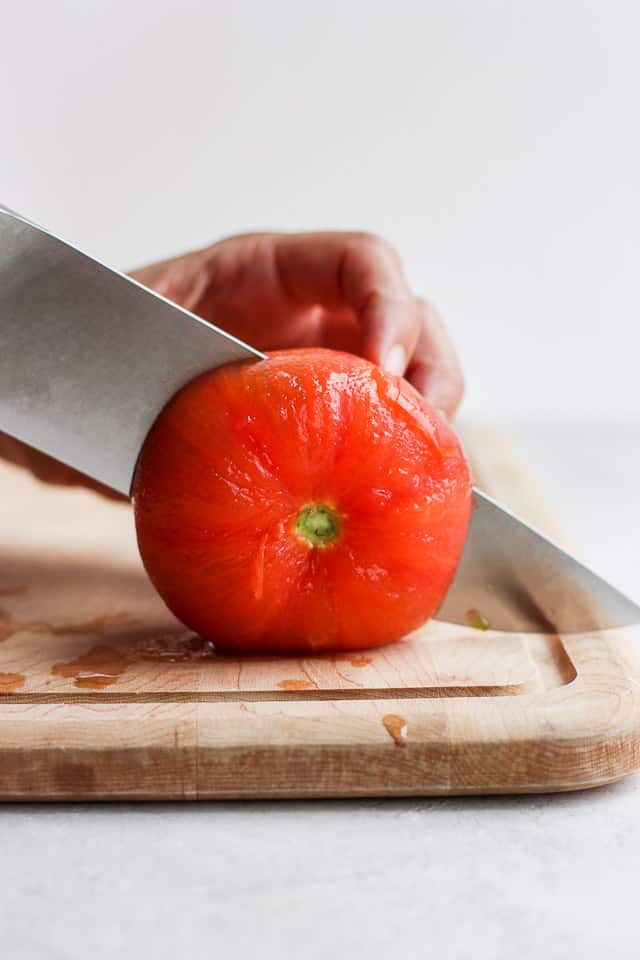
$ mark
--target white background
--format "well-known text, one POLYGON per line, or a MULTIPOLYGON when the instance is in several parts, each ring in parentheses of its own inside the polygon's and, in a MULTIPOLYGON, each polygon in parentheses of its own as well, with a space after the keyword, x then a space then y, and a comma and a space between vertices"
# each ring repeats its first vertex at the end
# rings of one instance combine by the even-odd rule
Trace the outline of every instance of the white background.
POLYGON ((639 415, 640 236, 640 6, 633 0, 321 0, 234 0, 127 0, 8 4, 2 0, 0 198, 14 208, 123 269, 245 229, 365 228, 384 234, 400 249, 415 287, 439 303, 461 352, 468 382, 466 413, 494 416, 639 415))

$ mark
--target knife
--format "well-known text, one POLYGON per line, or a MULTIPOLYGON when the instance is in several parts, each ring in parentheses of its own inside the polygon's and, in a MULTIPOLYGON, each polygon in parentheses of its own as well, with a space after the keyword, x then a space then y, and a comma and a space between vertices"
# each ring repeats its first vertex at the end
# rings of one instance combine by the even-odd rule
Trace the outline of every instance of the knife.
MULTIPOLYGON (((259 351, 102 263, 7 208, 0 206, 0 429, 117 490, 129 495, 138 456, 150 427, 165 404, 182 386, 213 367, 241 359, 265 359, 259 351)), ((474 505, 468 538, 454 581, 436 617, 446 621, 507 631, 576 633, 640 623, 640 608, 597 575, 475 488, 474 505)))

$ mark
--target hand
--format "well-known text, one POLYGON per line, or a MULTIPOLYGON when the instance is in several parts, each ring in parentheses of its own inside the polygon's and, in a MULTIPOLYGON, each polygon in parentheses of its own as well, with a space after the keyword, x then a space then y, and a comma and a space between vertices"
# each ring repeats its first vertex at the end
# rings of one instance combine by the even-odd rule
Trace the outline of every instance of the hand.
MULTIPOLYGON (((406 376, 431 404, 452 417, 463 395, 463 381, 455 350, 435 309, 410 291, 397 252, 383 240, 367 233, 323 233, 299 234, 262 233, 229 237, 207 248, 137 270, 131 274, 136 280, 262 350, 299 346, 325 346, 361 354, 392 373, 406 376)), ((40 479, 52 483, 81 484, 115 497, 119 495, 66 466, 0 433, 0 456, 27 467, 40 479)))
POLYGON ((233 236, 202 250, 132 272, 133 278, 262 350, 302 346, 325 346, 361 354, 394 374, 405 375, 431 404, 452 417, 463 394, 463 381, 455 350, 435 309, 423 300, 415 297, 408 286, 398 254, 386 241, 368 233, 324 233, 298 234, 263 233, 233 236))

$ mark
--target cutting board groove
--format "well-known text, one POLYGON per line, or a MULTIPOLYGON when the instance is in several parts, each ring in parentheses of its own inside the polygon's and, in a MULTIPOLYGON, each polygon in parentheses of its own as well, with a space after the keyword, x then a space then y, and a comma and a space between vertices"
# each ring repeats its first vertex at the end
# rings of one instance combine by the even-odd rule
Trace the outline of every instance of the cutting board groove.
MULTIPOLYGON (((631 633, 619 631, 575 637, 509 635, 432 623, 394 646, 364 653, 302 658, 221 656, 171 617, 153 591, 138 561, 129 507, 102 501, 90 493, 46 488, 14 468, 2 466, 0 476, 0 799, 85 799, 405 795, 577 789, 617 779, 640 765, 640 668, 631 633)), ((565 541, 550 510, 508 442, 493 429, 476 425, 463 433, 478 484, 557 540, 565 541)))

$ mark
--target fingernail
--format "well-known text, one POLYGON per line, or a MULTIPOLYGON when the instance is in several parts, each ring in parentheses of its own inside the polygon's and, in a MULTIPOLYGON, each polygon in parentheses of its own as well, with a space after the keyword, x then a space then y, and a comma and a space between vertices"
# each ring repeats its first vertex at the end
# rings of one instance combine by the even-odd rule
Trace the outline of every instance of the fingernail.
POLYGON ((405 348, 400 344, 395 344, 387 353, 384 364, 384 370, 393 375, 402 376, 406 370, 407 364, 407 354, 405 348))

